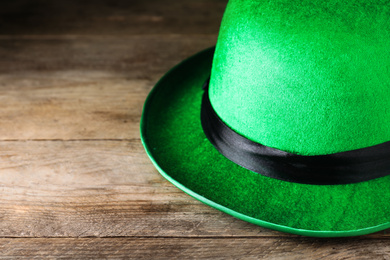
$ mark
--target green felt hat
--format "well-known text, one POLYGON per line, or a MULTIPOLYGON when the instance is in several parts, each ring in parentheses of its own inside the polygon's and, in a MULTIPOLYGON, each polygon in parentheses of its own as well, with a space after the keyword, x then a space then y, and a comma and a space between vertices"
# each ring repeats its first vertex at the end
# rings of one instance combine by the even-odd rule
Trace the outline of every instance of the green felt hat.
POLYGON ((273 0, 269 1, 251 0, 231 0, 228 4, 222 22, 216 47, 205 50, 182 62, 167 73, 155 86, 146 101, 141 122, 141 137, 147 153, 160 173, 177 187, 200 201, 240 219, 272 229, 301 235, 325 237, 362 235, 390 228, 390 59, 390 5, 388 1, 372 0, 273 0))

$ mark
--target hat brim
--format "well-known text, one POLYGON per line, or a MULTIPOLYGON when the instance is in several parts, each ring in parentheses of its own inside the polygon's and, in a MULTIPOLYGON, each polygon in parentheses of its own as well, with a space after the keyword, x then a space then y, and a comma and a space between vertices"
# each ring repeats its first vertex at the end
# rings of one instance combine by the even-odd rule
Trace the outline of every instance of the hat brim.
POLYGON ((390 176, 359 183, 343 185, 311 185, 287 182, 267 177, 242 168, 221 155, 212 145, 203 133, 200 120, 200 110, 203 91, 201 87, 210 74, 214 48, 210 48, 199 53, 181 63, 169 71, 156 85, 146 100, 141 121, 141 139, 148 155, 160 173, 177 187, 193 197, 208 205, 240 219, 271 229, 301 235, 323 237, 335 237, 363 235, 390 228, 390 176))

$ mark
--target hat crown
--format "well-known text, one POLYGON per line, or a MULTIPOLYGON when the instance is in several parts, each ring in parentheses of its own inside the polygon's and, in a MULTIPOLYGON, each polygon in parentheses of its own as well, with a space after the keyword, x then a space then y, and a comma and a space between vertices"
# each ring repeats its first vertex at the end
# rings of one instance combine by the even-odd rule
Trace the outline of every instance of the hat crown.
POLYGON ((390 4, 385 1, 293 0, 264 1, 254 0, 230 0, 223 18, 213 61, 209 93, 212 106, 221 119, 233 130, 251 140, 267 146, 302 155, 323 155, 362 148, 390 141, 390 4))

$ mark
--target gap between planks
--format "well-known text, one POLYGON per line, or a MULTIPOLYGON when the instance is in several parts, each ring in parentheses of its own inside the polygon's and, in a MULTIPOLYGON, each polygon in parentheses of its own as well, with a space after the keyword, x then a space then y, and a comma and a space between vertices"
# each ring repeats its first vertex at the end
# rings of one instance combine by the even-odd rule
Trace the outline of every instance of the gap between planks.
POLYGON ((52 40, 63 39, 70 40, 93 39, 117 38, 119 38, 124 40, 128 39, 141 38, 158 38, 162 37, 167 38, 183 38, 183 37, 187 38, 210 37, 217 38, 217 35, 214 33, 210 33, 208 34, 190 34, 192 35, 184 34, 145 34, 119 35, 111 34, 99 35, 95 35, 77 34, 71 35, 73 34, 62 34, 40 35, 39 34, 33 35, 8 35, 0 34, 0 40, 52 40))
POLYGON ((188 240, 201 239, 216 239, 220 240, 245 239, 251 240, 264 239, 278 239, 293 240, 318 241, 347 240, 356 240, 360 241, 369 240, 390 240, 390 237, 386 236, 378 236, 374 234, 370 235, 366 235, 349 237, 307 237, 299 235, 290 234, 286 234, 280 233, 280 235, 274 234, 275 235, 241 236, 224 236, 220 235, 214 236, 174 236, 176 235, 168 236, 139 236, 135 235, 123 236, 84 236, 80 237, 68 236, 54 236, 34 237, 6 236, 0 236, 0 240, 3 239, 56 239, 60 240, 63 239, 157 239, 184 239, 188 240))
POLYGON ((366 240, 356 239, 340 239, 278 238, 234 238, 230 239, 178 238, 68 238, 62 239, 40 238, 31 238, 0 239, 0 252, 3 258, 11 256, 28 259, 32 256, 65 258, 74 257, 81 259, 111 258, 116 259, 120 258, 127 259, 174 259, 265 259, 347 259, 389 259, 389 245, 387 239, 366 240))
POLYGON ((59 139, 55 138, 53 139, 7 139, 1 140, 0 138, 0 142, 81 142, 95 142, 93 141, 102 142, 134 142, 142 140, 140 138, 120 139, 73 139, 59 139))

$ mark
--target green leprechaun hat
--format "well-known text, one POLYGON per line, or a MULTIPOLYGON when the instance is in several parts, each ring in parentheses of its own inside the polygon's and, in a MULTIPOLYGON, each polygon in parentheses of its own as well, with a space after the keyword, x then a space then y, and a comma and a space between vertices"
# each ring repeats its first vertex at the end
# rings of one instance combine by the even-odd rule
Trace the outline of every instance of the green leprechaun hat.
POLYGON ((267 228, 303 235, 325 237, 362 235, 390 228, 390 5, 388 1, 372 0, 273 0, 269 1, 251 0, 231 0, 228 4, 223 19, 216 47, 199 53, 176 66, 159 81, 146 101, 141 122, 141 137, 147 153, 161 174, 180 189, 199 200, 230 215, 267 228))

